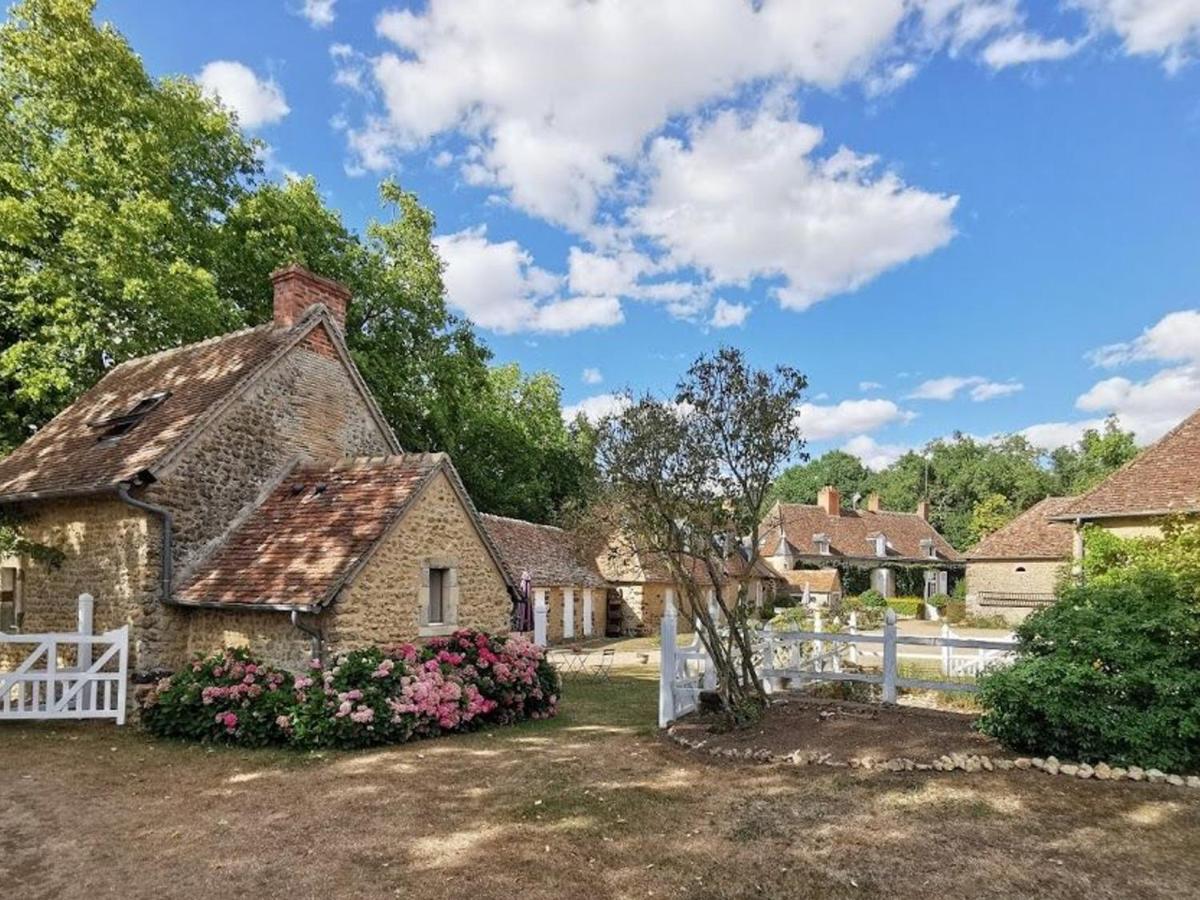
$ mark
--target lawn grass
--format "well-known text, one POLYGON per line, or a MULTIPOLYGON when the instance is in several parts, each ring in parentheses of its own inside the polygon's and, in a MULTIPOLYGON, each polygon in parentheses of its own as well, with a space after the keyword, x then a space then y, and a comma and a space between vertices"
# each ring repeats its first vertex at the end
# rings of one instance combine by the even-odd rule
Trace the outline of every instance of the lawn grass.
POLYGON ((623 670, 611 684, 568 683, 558 719, 370 751, 309 754, 212 748, 153 740, 136 729, 96 725, 6 725, 0 728, 0 885, 13 897, 408 897, 533 898, 684 897, 691 898, 956 896, 1105 897, 1188 896, 1200 880, 1200 804, 1190 792, 1158 786, 1084 782, 1029 773, 927 774, 730 765, 687 753, 660 739, 654 727, 657 692, 653 669, 623 670))

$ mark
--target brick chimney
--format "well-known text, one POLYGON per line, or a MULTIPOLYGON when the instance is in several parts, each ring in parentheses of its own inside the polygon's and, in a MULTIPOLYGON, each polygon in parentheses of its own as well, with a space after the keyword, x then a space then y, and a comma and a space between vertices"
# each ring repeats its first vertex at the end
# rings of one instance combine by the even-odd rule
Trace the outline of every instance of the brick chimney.
POLYGON ((927 521, 929 520, 929 501, 923 499, 918 502, 916 509, 916 514, 921 518, 927 521))
POLYGON ((339 329, 344 332, 347 308, 351 297, 350 291, 343 285, 333 280, 317 275, 301 266, 293 264, 277 270, 270 275, 273 287, 274 322, 277 327, 292 327, 312 305, 323 302, 339 329))
POLYGON ((880 495, 876 492, 871 492, 867 498, 867 511, 873 513, 879 513, 881 509, 880 495))
POLYGON ((825 486, 819 490, 817 503, 819 507, 823 509, 827 515, 836 516, 840 516, 841 507, 840 504, 840 494, 836 487, 830 486, 825 486))

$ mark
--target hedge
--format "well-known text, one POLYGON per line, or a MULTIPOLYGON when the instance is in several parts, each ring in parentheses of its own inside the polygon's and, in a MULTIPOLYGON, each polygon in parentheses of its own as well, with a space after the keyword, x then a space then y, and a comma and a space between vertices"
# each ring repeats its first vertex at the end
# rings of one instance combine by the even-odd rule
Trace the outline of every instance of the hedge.
POLYGON ((308 748, 332 747, 351 748, 398 742, 478 727, 553 716, 557 710, 560 680, 541 649, 521 636, 493 636, 480 631, 461 630, 446 638, 433 639, 423 646, 404 644, 386 648, 370 647, 341 653, 330 668, 313 659, 308 673, 300 676, 266 665, 241 648, 228 648, 208 658, 197 658, 175 674, 161 681, 142 699, 143 726, 158 736, 253 746, 280 745, 308 748))

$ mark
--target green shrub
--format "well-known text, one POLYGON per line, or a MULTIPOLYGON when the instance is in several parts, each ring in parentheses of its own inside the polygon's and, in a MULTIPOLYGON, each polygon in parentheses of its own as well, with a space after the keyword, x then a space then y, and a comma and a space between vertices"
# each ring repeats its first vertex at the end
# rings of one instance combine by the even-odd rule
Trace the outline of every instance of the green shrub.
POLYGON ((1017 660, 1011 668, 995 670, 980 678, 980 696, 986 711, 980 722, 981 729, 1017 751, 1083 761, 1159 768, 1175 772, 1200 770, 1200 618, 1195 607, 1194 589, 1169 574, 1141 571, 1124 580, 1065 589, 1057 603, 1028 617, 1018 628, 1017 660))
POLYGON ((966 621, 967 614, 965 601, 955 599, 947 603, 944 612, 944 616, 949 623, 954 624, 960 624, 966 621))
POLYGON ((940 611, 945 609, 951 602, 951 597, 945 594, 935 594, 924 602, 940 611))
POLYGON ((548 718, 556 713, 561 680, 541 649, 521 636, 495 636, 472 630, 461 630, 448 637, 432 639, 422 646, 407 644, 384 648, 370 647, 340 653, 329 668, 314 659, 307 674, 296 676, 258 662, 245 649, 229 649, 206 659, 199 658, 156 685, 142 700, 142 722, 149 731, 160 736, 257 746, 280 744, 298 747, 362 747, 475 728, 485 724, 506 724, 526 718, 548 718))
POLYGON ((898 616, 911 617, 915 617, 919 615, 923 606, 923 600, 915 597, 897 597, 886 600, 886 606, 894 610, 898 616))
POLYGON ((887 606, 887 601, 880 592, 874 589, 868 589, 858 596, 858 600, 864 608, 871 609, 885 609, 887 606))
POLYGON ((997 614, 993 615, 968 615, 965 618, 962 623, 966 627, 984 629, 1000 629, 1007 630, 1011 628, 1009 621, 1002 615, 997 614))
POLYGON ((884 608, 872 607, 865 606, 861 597, 848 597, 843 599, 841 607, 842 618, 848 622, 851 614, 854 615, 856 626, 861 629, 873 629, 882 625, 884 616, 884 608))
POLYGON ((294 705, 294 679, 290 673, 270 667, 253 658, 245 648, 228 648, 219 654, 194 660, 178 672, 159 682, 143 701, 140 718, 144 726, 156 735, 193 740, 241 744, 248 746, 263 746, 284 741, 287 733, 279 725, 280 717, 289 713, 294 705))
POLYGON ((967 580, 963 577, 959 577, 955 583, 952 592, 953 598, 959 600, 965 600, 967 592, 967 580))

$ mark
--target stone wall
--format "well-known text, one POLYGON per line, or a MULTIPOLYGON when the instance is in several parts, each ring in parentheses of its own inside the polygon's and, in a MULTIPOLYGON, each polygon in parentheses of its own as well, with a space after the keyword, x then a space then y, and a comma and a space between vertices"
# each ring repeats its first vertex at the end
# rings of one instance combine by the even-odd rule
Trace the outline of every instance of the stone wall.
POLYGON ((224 534, 236 517, 258 498, 263 489, 277 480, 298 455, 317 460, 334 460, 347 456, 381 455, 389 451, 387 440, 341 361, 322 351, 323 325, 260 377, 257 383, 160 474, 160 480, 145 491, 145 500, 170 508, 175 516, 173 554, 176 570, 182 572, 195 562, 209 543, 224 534))
POLYGON ((472 627, 496 633, 508 632, 512 603, 502 576, 445 474, 437 475, 390 534, 384 540, 365 567, 324 614, 322 626, 331 654, 339 648, 417 640, 436 630, 420 628, 420 596, 425 560, 454 561, 459 595, 456 627, 472 627))
MULTIPOLYGON (((305 671, 312 654, 311 639, 293 625, 289 613, 277 611, 254 611, 193 609, 182 611, 188 619, 187 626, 186 656, 212 654, 226 647, 248 647, 258 657, 271 664, 295 671, 305 671)), ((313 616, 302 616, 302 622, 309 628, 314 627, 313 616)))
POLYGON ((1065 560, 1005 560, 970 562, 966 568, 967 596, 967 611, 973 615, 1001 615, 1014 624, 1019 622, 1032 612, 1035 608, 1010 606, 981 606, 979 593, 985 592, 1052 594, 1069 563, 1065 560))
MULTIPOLYGON (((58 568, 30 561, 24 561, 22 632, 77 631, 77 596, 88 592, 95 598, 94 628, 97 633, 127 624, 132 625, 130 666, 135 671, 170 649, 177 636, 167 628, 169 614, 157 603, 160 539, 157 520, 113 497, 98 497, 42 502, 26 505, 22 530, 29 539, 61 550, 66 558, 58 568)), ((28 647, 9 648, 0 664, 10 669, 14 657, 26 655, 28 647)))
POLYGON ((1117 536, 1124 539, 1145 537, 1162 538, 1161 520, 1154 517, 1129 517, 1124 518, 1098 519, 1094 524, 1098 525, 1117 536))

